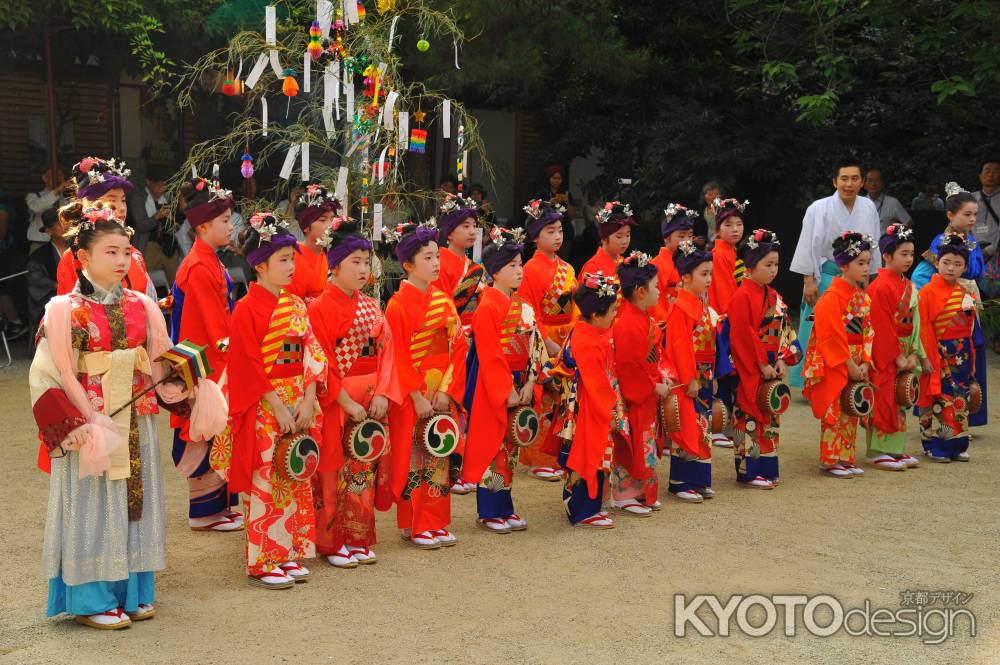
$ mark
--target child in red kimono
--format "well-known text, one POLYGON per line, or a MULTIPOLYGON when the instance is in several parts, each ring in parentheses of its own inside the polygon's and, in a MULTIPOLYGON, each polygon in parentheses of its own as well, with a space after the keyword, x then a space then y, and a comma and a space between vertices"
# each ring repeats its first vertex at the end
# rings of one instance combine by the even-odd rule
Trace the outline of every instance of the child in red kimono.
POLYGON ((925 453, 932 461, 946 463, 953 461, 968 462, 970 397, 975 378, 975 351, 973 339, 976 312, 975 297, 963 283, 962 276, 967 267, 970 253, 976 245, 957 233, 945 233, 937 247, 937 273, 919 292, 920 331, 924 350, 932 369, 920 378, 919 406, 921 437, 925 453))
POLYGON ((467 252, 475 246, 480 232, 478 208, 476 202, 460 195, 448 195, 440 210, 439 220, 440 274, 433 284, 452 299, 464 326, 471 325, 471 319, 481 294, 486 285, 484 268, 467 257, 467 252))
POLYGON ((657 500, 658 484, 655 466, 659 457, 657 403, 669 395, 672 385, 661 370, 661 349, 663 345, 663 333, 649 313, 658 301, 658 274, 648 255, 637 251, 631 253, 618 267, 618 275, 622 290, 623 300, 613 331, 615 368, 629 423, 629 445, 617 448, 610 481, 612 504, 614 508, 636 516, 649 516, 653 510, 659 510, 662 504, 657 500))
POLYGON ((874 334, 871 321, 871 301, 859 285, 865 283, 870 272, 872 239, 868 236, 848 230, 833 242, 834 260, 842 274, 834 278, 828 290, 820 297, 814 309, 813 332, 809 340, 802 374, 805 379, 803 394, 810 402, 815 417, 821 420, 820 467, 830 477, 845 479, 863 475, 864 471, 855 465, 857 430, 860 419, 843 412, 841 405, 841 393, 850 381, 871 381, 871 357, 874 334))
POLYGON ((341 207, 335 196, 320 184, 309 184, 297 200, 295 206, 295 216, 303 235, 303 241, 299 243, 300 251, 295 254, 295 272, 288 290, 302 299, 307 306, 322 294, 327 285, 328 271, 326 249, 321 244, 335 216, 341 207))
POLYGON ((573 298, 581 313, 563 353, 564 361, 575 373, 573 395, 561 408, 561 415, 555 424, 561 444, 559 461, 566 471, 563 493, 563 500, 570 523, 581 528, 609 529, 614 527, 614 522, 602 507, 605 480, 611 468, 615 445, 622 445, 617 433, 627 422, 619 405, 619 397, 615 388, 611 345, 612 327, 616 317, 619 288, 617 281, 598 273, 583 273, 573 298))
MULTIPOLYGON (((525 225, 528 237, 535 242, 536 251, 524 266, 524 278, 516 293, 535 313, 537 327, 550 357, 558 356, 571 331, 578 312, 573 304, 572 295, 577 283, 573 267, 557 255, 563 243, 562 219, 565 209, 537 199, 530 202, 524 209, 527 215, 525 225)), ((521 450, 520 462, 530 467, 529 472, 533 477, 547 481, 558 481, 564 476, 554 456, 545 453, 542 448, 550 430, 551 420, 546 414, 551 414, 555 406, 553 392, 546 390, 542 392, 540 413, 541 427, 536 443, 521 450)))
MULTIPOLYGON (((171 335, 175 343, 185 339, 205 347, 212 373, 210 379, 219 382, 226 367, 226 356, 217 344, 230 336, 230 313, 232 309, 232 282, 216 252, 231 243, 231 216, 234 203, 230 192, 203 178, 196 178, 182 184, 180 195, 186 204, 185 215, 196 235, 192 250, 185 256, 178 269, 172 290, 171 335)), ((223 479, 211 469, 210 456, 211 442, 201 443, 190 440, 188 420, 172 414, 171 426, 175 428, 172 455, 177 470, 189 481, 189 525, 193 530, 226 532, 242 529, 243 515, 230 509, 238 503, 239 498, 229 492, 223 479)))
POLYGON ((477 360, 477 371, 469 371, 466 394, 472 393, 469 427, 471 434, 467 443, 463 472, 467 478, 479 478, 477 493, 478 524, 491 533, 502 534, 527 529, 527 522, 514 511, 511 489, 519 448, 508 439, 508 409, 533 404, 535 385, 541 366, 547 359, 532 308, 514 293, 522 282, 523 229, 509 230, 494 226, 483 254, 483 264, 492 282, 484 291, 472 321, 473 343, 471 355, 477 360))
POLYGON ((652 259, 652 263, 657 267, 658 279, 659 301, 654 313, 654 318, 661 322, 665 320, 672 301, 675 295, 680 278, 674 265, 673 257, 682 241, 693 240, 694 221, 698 214, 696 210, 691 210, 680 204, 672 203, 664 211, 664 219, 661 225, 661 234, 664 244, 657 256, 652 259))
MULTIPOLYGON (((713 279, 708 294, 709 304, 720 318, 718 341, 718 357, 716 367, 716 380, 717 388, 715 396, 731 414, 734 407, 737 377, 736 371, 732 364, 730 350, 730 324, 726 316, 730 302, 743 278, 743 261, 737 258, 736 247, 742 238, 744 226, 743 213, 749 201, 740 202, 732 198, 723 200, 715 199, 713 206, 716 211, 716 237, 713 249, 713 279)), ((725 431, 712 433, 712 444, 721 447, 732 447, 734 432, 731 419, 725 431)))
POLYGON ((715 325, 705 298, 712 281, 712 254, 701 251, 691 240, 683 240, 672 259, 681 279, 666 319, 666 354, 670 365, 676 369, 678 383, 674 390, 678 397, 681 431, 671 433, 671 459, 669 492, 677 498, 688 502, 699 503, 716 495, 711 486, 711 448, 708 419, 714 392, 714 366, 716 354, 715 325))
POLYGON ((231 491, 245 493, 243 508, 247 527, 246 570, 250 584, 268 589, 288 588, 309 578, 311 572, 298 561, 315 557, 315 514, 310 480, 290 477, 280 468, 275 454, 277 443, 285 436, 306 431, 317 442, 321 441, 322 421, 315 396, 327 379, 326 355, 313 335, 303 301, 286 290, 294 271, 294 253, 299 251, 295 237, 270 213, 258 213, 251 218, 243 242, 243 254, 256 271, 256 280, 234 309, 227 370, 229 383, 231 440, 216 436, 213 454, 218 458, 231 457, 219 466, 227 470, 231 491))
MULTIPOLYGON (((116 218, 124 222, 127 215, 127 196, 133 185, 127 178, 132 174, 123 161, 109 160, 88 156, 73 166, 72 179, 76 187, 76 198, 82 210, 100 205, 113 210, 116 218)), ((131 249, 131 260, 123 283, 125 287, 145 294, 155 300, 157 291, 148 278, 143 255, 134 245, 131 249)), ((57 269, 57 294, 62 295, 72 291, 77 281, 80 267, 73 259, 72 253, 67 250, 60 259, 57 269)))
POLYGON ((389 406, 389 425, 391 444, 391 486, 397 506, 397 521, 404 541, 420 549, 433 549, 455 545, 457 537, 447 529, 451 519, 450 488, 457 479, 462 443, 459 434, 455 452, 445 457, 434 456, 422 445, 414 443, 414 432, 418 421, 439 412, 457 417, 464 392, 465 364, 467 345, 461 322, 452 300, 433 284, 439 278, 440 261, 437 243, 438 231, 432 224, 420 226, 409 224, 400 226, 386 235, 396 241, 395 254, 407 276, 387 305, 385 316, 390 326, 402 399, 402 404, 389 406))
POLYGON ((372 547, 376 542, 375 508, 388 509, 392 502, 389 484, 389 457, 366 462, 344 453, 344 428, 368 418, 385 421, 390 403, 398 405, 402 402, 397 379, 390 330, 377 300, 360 292, 370 281, 372 245, 368 239, 356 233, 352 220, 336 218, 321 245, 327 246, 326 257, 332 279, 322 294, 307 307, 313 331, 329 360, 327 388, 319 397, 324 419, 322 456, 320 470, 312 477, 317 529, 317 551, 336 567, 349 568, 378 561, 372 547))
POLYGON ((801 351, 788 317, 788 310, 779 293, 770 286, 778 274, 780 245, 776 233, 758 228, 750 234, 744 245, 740 262, 745 269, 745 277, 728 305, 728 317, 731 332, 731 351, 738 378, 734 416, 735 443, 734 447, 737 481, 751 488, 768 490, 776 487, 779 480, 778 456, 780 416, 762 409, 757 398, 760 387, 764 381, 785 378, 788 366, 793 366, 801 360, 801 351))
POLYGON ((900 372, 925 373, 931 371, 920 341, 920 320, 918 311, 917 294, 912 282, 906 276, 914 262, 913 231, 902 224, 891 224, 878 242, 884 265, 866 291, 871 300, 873 335, 872 363, 875 373, 875 399, 874 410, 867 434, 867 463, 878 469, 901 472, 920 463, 916 458, 905 453, 906 435, 906 409, 899 405, 896 398, 896 381, 900 372))
POLYGON ((617 267, 628 249, 631 239, 631 227, 637 225, 630 206, 616 201, 606 202, 603 208, 596 213, 595 220, 600 238, 600 246, 594 256, 584 264, 581 272, 595 274, 599 272, 617 285, 617 267))

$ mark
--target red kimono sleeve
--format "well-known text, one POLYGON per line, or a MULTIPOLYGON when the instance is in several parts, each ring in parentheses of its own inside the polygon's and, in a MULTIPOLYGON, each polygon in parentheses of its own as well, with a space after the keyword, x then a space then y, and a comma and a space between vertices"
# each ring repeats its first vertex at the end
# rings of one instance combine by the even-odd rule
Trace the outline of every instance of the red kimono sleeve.
POLYGON ((648 328, 649 324, 648 317, 643 311, 643 318, 623 315, 615 325, 613 333, 615 344, 615 365, 622 397, 628 402, 640 403, 653 399, 655 385, 659 380, 658 368, 647 361, 649 350, 648 328))
POLYGON ((543 340, 549 339, 547 327, 541 322, 541 303, 542 291, 539 279, 539 273, 534 264, 530 261, 524 267, 523 279, 521 285, 517 290, 517 295, 533 309, 535 313, 535 323, 543 340))
POLYGON ((820 382, 806 385, 802 393, 809 399, 815 417, 821 420, 830 406, 847 384, 847 361, 850 357, 846 328, 843 322, 843 308, 847 305, 834 293, 828 291, 817 303, 814 310, 814 322, 812 334, 816 344, 816 350, 822 359, 823 367, 823 377, 820 382))
POLYGON ((446 390, 457 408, 461 411, 465 391, 466 361, 468 346, 462 326, 459 322, 459 316, 453 302, 448 299, 447 306, 456 323, 452 332, 450 365, 452 369, 452 379, 446 390))
POLYGON ((478 482, 501 447, 505 433, 507 418, 506 401, 513 386, 513 377, 503 353, 500 337, 501 324, 506 312, 500 312, 497 302, 484 300, 473 314, 472 323, 475 350, 479 362, 479 366, 468 430, 474 435, 468 437, 463 468, 463 477, 470 482, 478 482))
POLYGON ((756 396, 762 381, 762 376, 759 364, 768 362, 767 352, 760 340, 758 329, 763 315, 760 307, 755 307, 749 295, 740 290, 730 302, 728 315, 730 323, 730 349, 739 379, 737 391, 737 400, 741 409, 748 413, 759 423, 769 422, 757 405, 756 396))
POLYGON ((385 317, 390 328, 395 359, 395 369, 398 374, 400 388, 404 402, 414 390, 423 390, 423 384, 416 372, 410 353, 410 343, 412 331, 406 320, 406 314, 404 306, 398 301, 398 295, 389 301, 386 308, 385 317))
POLYGON ((888 281, 876 278, 869 287, 868 292, 871 302, 871 322, 874 332, 872 352, 872 364, 874 369, 875 401, 873 420, 877 430, 886 433, 892 433, 898 431, 897 418, 897 408, 894 390, 897 373, 895 363, 900 351, 895 322, 895 316, 902 292, 893 288, 888 281))
POLYGON ((587 483, 589 497, 596 498, 600 489, 597 482, 597 477, 609 439, 613 409, 616 401, 616 396, 607 377, 603 364, 605 355, 595 346, 588 345, 580 354, 574 353, 580 375, 578 390, 579 407, 574 438, 566 464, 578 473, 587 483))
POLYGON ((342 379, 335 360, 336 334, 330 326, 336 324, 336 314, 325 309, 334 305, 322 295, 307 308, 310 324, 317 340, 327 356, 329 363, 325 387, 317 392, 317 399, 324 418, 322 449, 319 471, 331 472, 340 468, 344 460, 341 442, 342 433, 341 420, 341 409, 336 400, 342 388, 342 379))
POLYGON ((71 292, 76 284, 78 277, 74 268, 72 256, 70 250, 66 250, 60 258, 57 268, 57 295, 63 295, 71 292))
POLYGON ((666 323, 667 353, 671 360, 672 366, 676 370, 680 384, 685 386, 698 376, 694 358, 693 324, 687 315, 677 307, 671 307, 666 323))
POLYGON ((931 372, 921 373, 918 406, 923 407, 928 407, 932 405, 933 399, 941 394, 941 375, 942 361, 938 349, 938 342, 934 327, 934 318, 937 314, 937 308, 934 302, 936 295, 932 282, 923 287, 918 294, 918 305, 920 320, 920 338, 928 361, 933 368, 931 372))
POLYGON ((230 420, 232 429, 233 447, 229 481, 230 491, 235 493, 249 491, 253 469, 260 460, 256 447, 256 415, 257 405, 266 393, 271 391, 272 387, 264 368, 260 344, 267 330, 259 330, 252 312, 252 303, 245 300, 239 303, 234 312, 229 351, 234 361, 228 369, 230 420))
POLYGON ((184 289, 184 301, 180 326, 180 340, 189 340, 197 344, 207 346, 206 352, 212 372, 209 378, 217 382, 226 366, 226 357, 215 344, 220 340, 230 336, 230 315, 228 309, 228 302, 220 297, 216 281, 204 265, 193 265, 188 273, 189 277, 184 289))

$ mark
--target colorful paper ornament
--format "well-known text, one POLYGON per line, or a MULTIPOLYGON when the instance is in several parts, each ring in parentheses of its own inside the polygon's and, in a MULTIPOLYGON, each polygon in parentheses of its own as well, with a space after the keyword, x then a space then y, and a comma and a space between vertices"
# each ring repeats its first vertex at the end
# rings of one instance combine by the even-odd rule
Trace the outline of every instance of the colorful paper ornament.
POLYGON ((359 21, 363 21, 366 15, 366 11, 362 2, 358 1, 357 4, 357 13, 359 21))
POLYGON ((198 379, 208 377, 213 370, 209 365, 206 350, 207 346, 198 345, 188 340, 184 340, 162 354, 159 360, 168 362, 172 368, 172 375, 182 379, 187 389, 191 390, 196 384, 198 379))
POLYGON ((430 47, 429 41, 424 38, 421 38, 416 45, 418 51, 423 52, 427 52, 430 47))
POLYGON ((427 113, 419 109, 413 113, 414 121, 418 124, 422 124, 424 121, 427 113))
POLYGON ((282 89, 283 94, 288 97, 293 97, 298 95, 299 90, 299 86, 295 78, 297 72, 293 69, 289 68, 283 71, 282 75, 284 78, 282 89))
POLYGON ((248 153, 244 153, 242 157, 241 172, 242 176, 247 179, 251 178, 254 173, 253 161, 252 156, 248 153))
POLYGON ((413 128, 410 133, 409 150, 412 152, 423 154, 426 150, 426 142, 428 131, 423 129, 413 128))
POLYGON ((309 30, 309 43, 307 49, 312 59, 317 60, 321 57, 323 50, 320 25, 319 21, 313 20, 309 30))

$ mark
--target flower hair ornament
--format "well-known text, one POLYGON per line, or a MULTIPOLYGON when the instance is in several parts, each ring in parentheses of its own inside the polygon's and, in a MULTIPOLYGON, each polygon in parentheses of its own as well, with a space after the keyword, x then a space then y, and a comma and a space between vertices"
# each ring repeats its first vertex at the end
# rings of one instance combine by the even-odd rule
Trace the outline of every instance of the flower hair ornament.
POLYGON ((211 181, 204 178, 198 178, 194 186, 196 191, 206 191, 208 195, 208 202, 218 201, 232 198, 232 192, 222 187, 218 181, 211 181))
POLYGON ((945 247, 954 248, 963 248, 969 252, 976 248, 976 244, 972 241, 959 233, 953 232, 945 232, 942 237, 941 241, 938 246, 938 252, 940 255, 940 249, 945 247))
POLYGON ((898 243, 909 242, 913 242, 914 231, 910 228, 903 224, 892 224, 887 227, 885 234, 893 237, 898 243))
POLYGON ((618 201, 605 202, 604 207, 595 214, 595 219, 598 224, 605 224, 613 222, 612 216, 617 214, 623 217, 629 218, 633 216, 632 210, 629 204, 624 204, 618 201))
POLYGON ((681 204, 675 203, 671 203, 663 210, 666 221, 669 221, 678 215, 684 215, 688 217, 696 217, 698 213, 694 210, 688 208, 681 204))
POLYGON ((339 202, 331 191, 322 185, 313 183, 307 186, 302 194, 299 198, 299 202, 310 207, 334 206, 340 208, 339 202))
POLYGON ((270 242, 275 235, 279 235, 290 234, 290 231, 282 224, 277 219, 272 213, 256 213, 249 219, 249 224, 258 234, 262 242, 270 242))
POLYGON ((384 228, 382 231, 384 241, 388 243, 398 243, 404 235, 422 228, 427 229, 434 230, 438 229, 435 218, 432 218, 418 225, 411 222, 397 224, 394 228, 384 228))
POLYGON ((700 250, 692 240, 682 240, 679 244, 676 251, 680 253, 684 258, 692 255, 700 250))
POLYGON ((776 233, 765 229, 756 229, 748 236, 745 242, 748 249, 756 249, 763 243, 778 245, 780 245, 780 242, 776 233))
POLYGON ((489 233, 489 239, 492 244, 500 247, 508 243, 518 244, 522 244, 525 236, 525 232, 522 228, 509 229, 498 226, 494 226, 489 233))
POLYGON ((474 199, 465 197, 461 194, 449 194, 438 210, 443 217, 459 210, 477 210, 478 206, 474 199))
POLYGON ((81 174, 87 177, 89 184, 94 184, 103 183, 107 177, 115 177, 126 179, 131 175, 131 170, 127 168, 123 161, 119 161, 114 158, 108 160, 92 157, 88 157, 79 162, 78 169, 81 174))
POLYGON ((325 233, 315 242, 322 247, 328 249, 332 243, 336 233, 341 232, 354 232, 356 229, 356 220, 349 216, 343 215, 341 216, 335 216, 325 233))
POLYGON ((601 270, 595 273, 586 273, 582 275, 580 283, 584 286, 595 291, 598 297, 613 297, 617 296, 619 286, 615 283, 614 278, 605 276, 601 270))
POLYGON ((718 211, 726 209, 735 209, 742 213, 750 203, 748 199, 741 202, 737 199, 733 198, 721 199, 717 197, 713 200, 712 205, 718 211))
POLYGON ((637 250, 630 253, 627 257, 622 260, 622 264, 624 265, 641 268, 646 266, 651 262, 651 257, 645 253, 637 250))
POLYGON ((566 213, 566 208, 560 204, 550 204, 540 199, 533 199, 527 205, 523 207, 523 211, 530 217, 535 220, 539 220, 546 211, 553 211, 562 214, 566 213))
POLYGON ((955 181, 951 181, 945 184, 945 191, 946 199, 956 195, 968 192, 955 181))
POLYGON ((841 234, 840 239, 848 242, 843 251, 846 255, 855 258, 859 256, 865 251, 869 251, 874 243, 872 237, 866 234, 848 231, 841 234))

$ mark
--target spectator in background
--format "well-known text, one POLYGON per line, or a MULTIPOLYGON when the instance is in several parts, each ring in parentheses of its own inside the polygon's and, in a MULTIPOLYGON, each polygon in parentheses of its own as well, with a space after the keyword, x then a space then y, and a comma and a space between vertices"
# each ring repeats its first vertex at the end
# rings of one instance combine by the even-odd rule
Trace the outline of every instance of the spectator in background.
POLYGON ((701 247, 714 240, 716 229, 715 219, 716 213, 714 201, 722 198, 722 191, 721 186, 718 182, 713 180, 704 184, 701 190, 701 196, 704 207, 702 215, 695 222, 693 230, 695 244, 701 247))
MULTIPOLYGON (((303 235, 294 214, 295 203, 303 193, 305 188, 305 184, 299 183, 298 185, 291 187, 287 198, 279 203, 274 210, 275 215, 285 222, 288 229, 296 238, 300 242, 304 240, 303 235)), ((233 227, 235 231, 237 225, 236 221, 240 221, 240 227, 244 226, 242 220, 234 220, 233 227)))
POLYGON ((472 199, 477 202, 480 218, 487 224, 492 225, 496 225, 496 214, 490 203, 487 200, 487 193, 482 184, 476 183, 470 186, 469 192, 472 199))
POLYGON ((936 183, 932 180, 925 183, 923 191, 912 199, 910 210, 915 211, 930 211, 932 210, 945 211, 945 206, 943 199, 938 195, 936 183))
POLYGON ((151 167, 147 169, 144 189, 135 188, 128 194, 128 212, 130 224, 135 231, 132 242, 144 255, 148 271, 162 270, 166 273, 168 282, 172 283, 180 260, 180 255, 174 234, 166 228, 169 222, 170 208, 166 192, 166 181, 169 175, 167 171, 161 167, 151 167))
MULTIPOLYGON (((14 254, 17 249, 13 233, 15 219, 12 210, 4 203, 0 202, 0 277, 5 277, 18 273, 18 257, 14 254)), ((28 332, 28 328, 23 323, 17 310, 12 296, 14 279, 5 279, 0 282, 0 316, 2 316, 2 329, 8 341, 20 338, 28 332)))
POLYGON ((1000 159, 989 158, 982 163, 979 176, 980 184, 980 189, 972 194, 979 204, 976 221, 973 229, 973 233, 980 245, 987 260, 995 255, 1000 244, 1000 159))
POLYGON ((43 229, 50 241, 37 249, 29 258, 27 264, 28 313, 32 331, 37 329, 46 305, 50 299, 56 295, 57 285, 57 270, 60 259, 68 248, 68 244, 64 241, 63 235, 69 226, 55 208, 47 210, 42 216, 43 229))
POLYGON ((29 193, 26 197, 26 204, 31 215, 27 231, 27 239, 29 243, 29 253, 48 242, 50 238, 43 232, 42 215, 46 210, 54 209, 65 202, 64 192, 73 184, 72 180, 66 178, 62 169, 53 174, 50 167, 41 176, 43 189, 36 193, 29 193))
POLYGON ((908 212, 904 209, 899 200, 885 193, 884 188, 884 181, 882 173, 879 169, 874 168, 867 171, 864 185, 868 198, 874 203, 879 214, 881 232, 883 235, 889 225, 897 223, 912 227, 912 220, 908 212))
POLYGON ((548 187, 536 198, 547 201, 554 206, 559 205, 566 209, 562 219, 564 239, 558 254, 563 259, 568 261, 574 249, 575 230, 572 221, 575 215, 575 205, 572 196, 567 190, 566 173, 565 168, 557 163, 547 167, 548 187))
POLYGON ((457 190, 457 179, 454 175, 450 174, 449 175, 442 177, 438 184, 438 190, 441 195, 440 197, 442 201, 445 195, 450 194, 455 194, 457 190))

